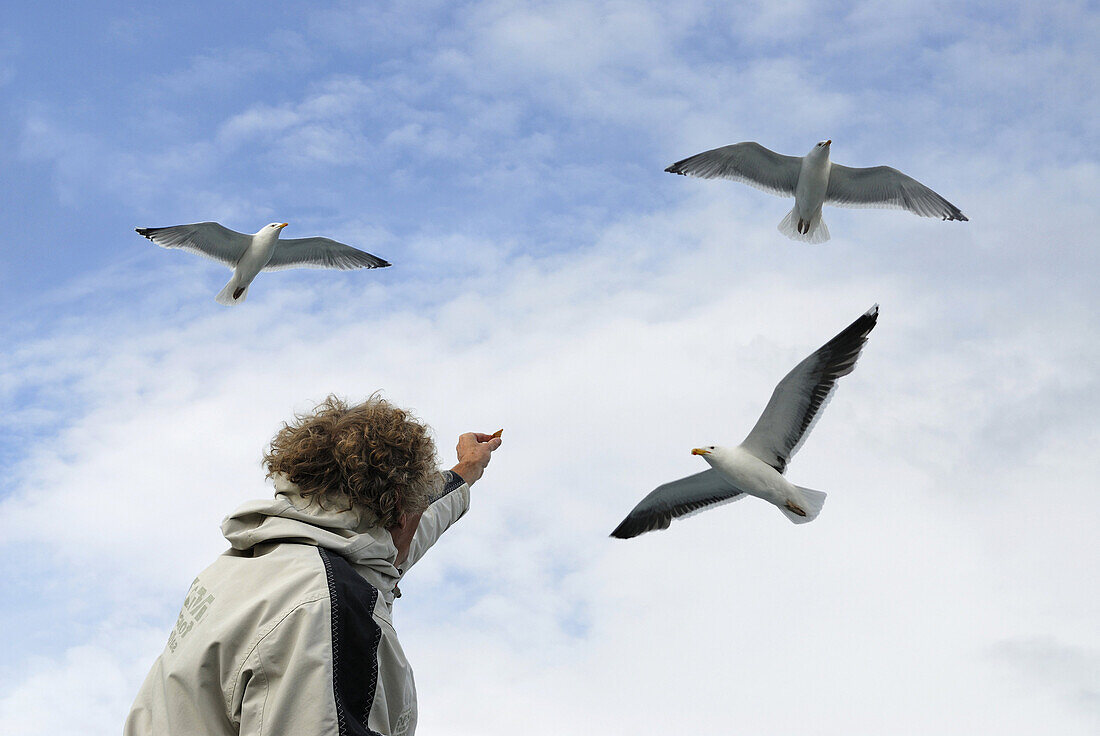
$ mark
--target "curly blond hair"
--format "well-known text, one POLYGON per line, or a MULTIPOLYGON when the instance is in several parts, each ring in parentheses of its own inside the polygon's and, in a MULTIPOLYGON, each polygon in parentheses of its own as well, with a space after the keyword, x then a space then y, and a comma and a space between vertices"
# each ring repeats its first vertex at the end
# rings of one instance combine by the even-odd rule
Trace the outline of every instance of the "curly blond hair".
POLYGON ((293 423, 286 423, 273 439, 263 461, 270 476, 281 473, 298 486, 302 497, 318 502, 323 508, 335 503, 347 509, 354 507, 374 515, 375 525, 388 528, 397 525, 402 514, 413 514, 425 509, 438 478, 434 445, 428 428, 405 411, 392 405, 375 394, 361 404, 351 405, 331 394, 309 414, 297 415, 293 423))

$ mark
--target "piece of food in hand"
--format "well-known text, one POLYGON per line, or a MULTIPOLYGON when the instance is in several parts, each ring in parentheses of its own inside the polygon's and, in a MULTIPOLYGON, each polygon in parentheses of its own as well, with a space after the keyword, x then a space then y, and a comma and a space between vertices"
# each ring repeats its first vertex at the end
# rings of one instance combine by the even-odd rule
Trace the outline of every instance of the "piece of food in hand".
POLYGON ((500 438, 502 437, 503 429, 498 430, 492 434, 490 438, 500 438))

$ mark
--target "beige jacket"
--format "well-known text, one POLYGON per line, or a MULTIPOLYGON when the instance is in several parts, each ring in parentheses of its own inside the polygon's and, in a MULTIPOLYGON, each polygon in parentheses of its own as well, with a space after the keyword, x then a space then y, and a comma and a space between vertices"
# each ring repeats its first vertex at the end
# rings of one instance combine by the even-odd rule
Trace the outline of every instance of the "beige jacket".
POLYGON ((124 727, 125 736, 219 734, 318 734, 341 736, 414 734, 417 718, 416 694, 412 673, 392 624, 392 608, 398 580, 469 507, 469 486, 448 471, 443 496, 432 504, 422 517, 403 570, 394 566, 397 554, 388 530, 364 525, 355 511, 327 511, 303 501, 294 485, 277 476, 275 499, 248 502, 223 521, 222 530, 232 547, 194 580, 164 651, 155 662, 136 699, 124 727))

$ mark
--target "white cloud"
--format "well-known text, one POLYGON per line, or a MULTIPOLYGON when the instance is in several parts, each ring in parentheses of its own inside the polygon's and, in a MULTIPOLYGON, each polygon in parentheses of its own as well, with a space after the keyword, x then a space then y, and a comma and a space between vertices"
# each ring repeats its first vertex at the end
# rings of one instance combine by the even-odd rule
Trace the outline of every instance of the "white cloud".
MULTIPOLYGON (((1052 151, 1089 150, 1071 99, 1094 84, 1090 71, 1040 90, 1059 59, 1085 70, 1091 51, 1041 35, 1022 51, 988 24, 940 31, 942 4, 827 14, 826 31, 858 18, 874 27, 802 58, 802 45, 814 7, 629 4, 402 3, 315 13, 306 32, 345 54, 376 54, 358 73, 327 68, 273 100, 247 95, 196 130, 160 109, 146 138, 133 118, 112 138, 43 105, 26 119, 23 155, 50 163, 66 203, 106 194, 151 217, 188 210, 244 228, 296 207, 304 223, 388 257, 397 266, 377 273, 264 274, 244 307, 226 311, 211 302, 226 273, 202 261, 149 247, 40 296, 42 320, 0 356, 0 398, 6 430, 27 450, 0 502, 0 536, 6 549, 40 548, 45 578, 112 622, 109 631, 60 626, 49 653, 0 677, 0 731, 55 733, 69 710, 45 711, 43 682, 83 683, 96 663, 105 674, 71 702, 89 732, 116 731, 192 576, 224 547, 216 523, 241 500, 267 493, 258 459, 278 423, 332 391, 357 399, 378 388, 434 425, 444 459, 459 431, 505 427, 505 445, 475 492, 473 510, 404 583, 397 624, 419 678, 424 733, 580 731, 818 733, 1092 733, 1096 701, 1077 697, 1092 670, 1100 602, 1084 580, 1095 579, 1096 456, 1097 252, 1086 239, 1100 180, 1095 160, 1055 155, 1034 166, 1042 147, 1004 148, 1004 136, 1066 120, 1052 151), (789 471, 792 480, 831 494, 819 521, 796 528, 765 504, 744 501, 626 543, 605 536, 655 484, 698 469, 689 447, 742 438, 784 371, 877 300, 883 315, 864 356, 789 471), (693 181, 659 174, 676 157, 748 137, 796 154, 836 127, 844 136, 842 163, 897 165, 960 204, 971 223, 939 223, 896 212, 826 210, 835 240, 817 249, 786 242, 774 230, 789 204, 733 183, 693 181), (900 94, 860 54, 925 47, 912 93, 900 94), (1023 687, 1007 663, 1064 673, 1049 689, 1023 687), (1001 65, 994 76, 955 96, 973 69, 1001 65), (1015 115, 1039 91, 1034 113, 1015 115), (1037 123, 1046 104, 1062 112, 1037 123)), ((213 50, 178 72, 199 90, 232 58, 213 50)), ((21 640, 11 658, 20 666, 32 657, 21 640)), ((1081 17, 1059 8, 1058 25, 1081 17)))
POLYGON ((231 117, 219 127, 216 137, 224 152, 232 153, 244 145, 259 143, 267 149, 274 169, 315 165, 328 166, 361 163, 371 150, 371 145, 365 136, 361 120, 377 101, 377 94, 370 86, 355 78, 331 78, 298 103, 277 106, 261 103, 231 117))
POLYGON ((164 633, 151 628, 123 628, 103 626, 92 641, 69 648, 58 658, 38 658, 23 665, 16 685, 4 688, 0 698, 0 730, 12 734, 54 733, 59 734, 79 733, 94 736, 118 733, 132 698, 133 681, 143 679, 149 660, 163 645, 164 633))
MULTIPOLYGON (((1050 389, 1078 390, 1091 406, 1088 341, 1049 341, 1040 352, 1033 347, 1050 311, 1016 308, 998 321, 956 321, 953 310, 998 299, 1012 284, 987 283, 965 294, 931 289, 923 273, 897 274, 886 264, 853 274, 836 256, 777 243, 770 223, 735 227, 743 235, 731 246, 729 206, 719 202, 617 223, 587 248, 546 256, 493 254, 495 245, 473 242, 417 251, 423 271, 395 284, 368 274, 270 274, 243 309, 218 309, 198 281, 181 291, 151 289, 143 307, 97 334, 84 322, 17 353, 8 370, 24 382, 65 385, 70 418, 55 438, 36 444, 16 474, 20 487, 0 504, 0 537, 17 546, 40 539, 44 524, 59 530, 49 548, 57 580, 76 573, 92 556, 107 606, 155 600, 125 622, 129 627, 162 628, 193 574, 223 548, 216 522, 239 501, 265 493, 259 452, 281 421, 332 390, 356 399, 378 388, 434 424, 444 460, 461 430, 505 428, 505 445, 475 492, 473 511, 405 583, 398 621, 419 679, 425 731, 513 732, 522 720, 534 734, 566 719, 602 730, 715 730, 732 721, 754 732, 783 732, 813 721, 821 733, 880 732, 901 721, 923 731, 1028 733, 1042 723, 1068 734, 1081 725, 1073 702, 1032 700, 1009 719, 993 715, 1009 687, 983 652, 1014 631, 1059 632, 1070 642, 1090 645, 1090 618, 1023 603, 1018 590, 1037 590, 1096 614, 1087 590, 1070 593, 1050 570, 1069 552, 1086 568, 1095 557, 1071 545, 1060 515, 1096 506, 1082 481, 1100 470, 1093 457, 1062 467, 1051 499, 1048 452, 1061 445, 1069 406, 1046 411, 1050 389), (605 535, 650 487, 698 468, 686 450, 702 441, 735 441, 748 430, 779 376, 877 299, 883 314, 858 370, 848 379, 789 473, 794 481, 831 493, 821 520, 794 528, 769 506, 745 501, 627 543, 605 535), (997 455, 985 433, 1026 408, 1028 437, 1011 454, 997 455), (450 250, 487 254, 453 273, 450 250)), ((100 697, 102 722, 118 723, 143 674, 138 654, 113 666, 126 673, 100 697)), ((1085 314, 1058 323, 1069 335, 1090 333, 1085 314)), ((80 668, 71 651, 51 664, 65 673, 80 668)), ((1080 565, 1065 577, 1090 576, 1080 565)))
POLYGON ((1082 724, 1100 724, 1100 656, 1097 650, 1068 646, 1051 637, 1009 639, 998 643, 990 649, 990 656, 1011 666, 1022 680, 1042 693, 1053 692, 1073 705, 1083 715, 1082 724))
POLYGON ((742 133, 749 118, 768 128, 771 121, 804 118, 807 124, 833 118, 844 97, 824 90, 791 58, 780 55, 750 61, 734 58, 721 72, 706 64, 694 64, 679 52, 708 11, 697 8, 638 3, 563 3, 536 5, 486 2, 470 14, 450 45, 444 45, 435 60, 441 72, 458 77, 463 85, 488 97, 506 93, 530 98, 533 104, 568 112, 569 118, 655 128, 665 135, 682 135, 700 125, 730 127, 742 133))

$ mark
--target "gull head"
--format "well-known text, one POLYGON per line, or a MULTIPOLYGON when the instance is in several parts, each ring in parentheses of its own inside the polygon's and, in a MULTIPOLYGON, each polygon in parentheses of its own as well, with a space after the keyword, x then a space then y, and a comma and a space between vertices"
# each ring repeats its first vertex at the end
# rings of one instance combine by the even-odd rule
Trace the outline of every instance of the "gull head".
POLYGON ((287 227, 289 223, 270 223, 263 227, 254 237, 260 238, 265 242, 274 242, 278 239, 283 228, 287 227))
POLYGON ((831 144, 831 140, 826 140, 817 143, 806 156, 818 158, 823 157, 828 158, 831 144))
POLYGON ((701 456, 709 465, 713 466, 717 463, 722 463, 728 461, 731 449, 719 446, 710 445, 712 446, 705 446, 692 449, 691 454, 701 456))
POLYGON ((283 228, 287 227, 289 223, 279 223, 270 223, 261 228, 253 237, 264 243, 275 243, 278 239, 283 228))

